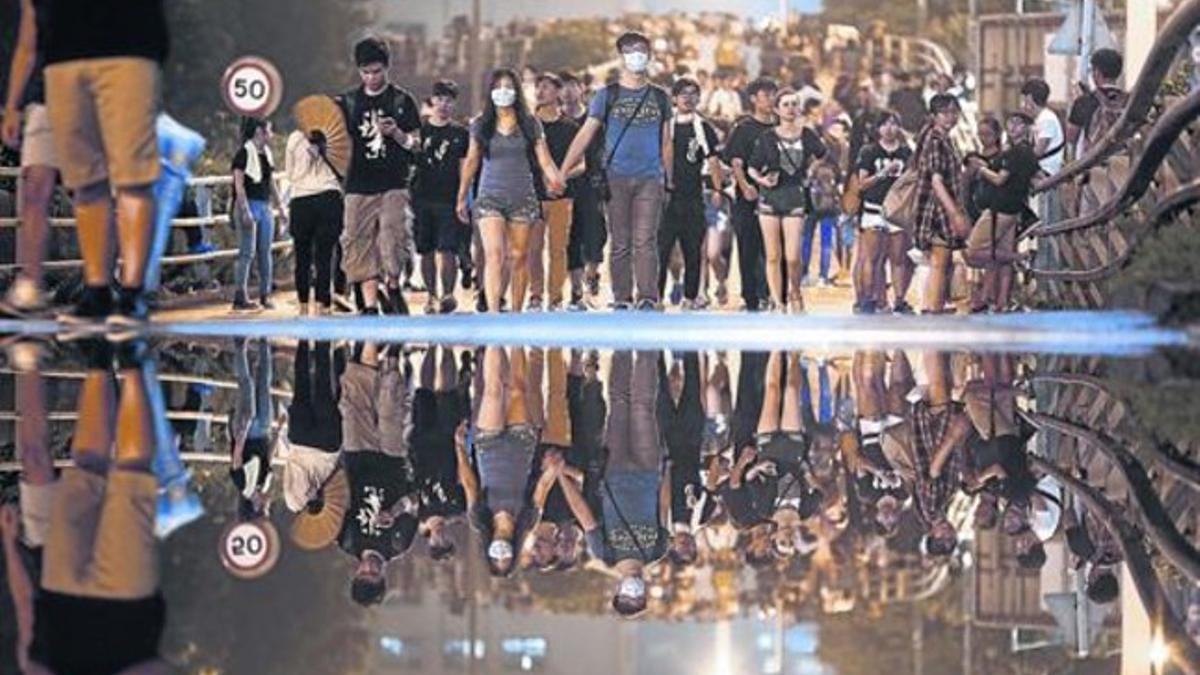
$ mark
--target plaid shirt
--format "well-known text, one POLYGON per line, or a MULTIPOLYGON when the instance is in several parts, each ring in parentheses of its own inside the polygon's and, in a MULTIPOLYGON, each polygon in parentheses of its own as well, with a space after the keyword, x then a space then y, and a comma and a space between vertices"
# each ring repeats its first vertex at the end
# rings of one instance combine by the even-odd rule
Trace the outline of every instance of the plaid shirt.
POLYGON ((943 468, 940 476, 935 479, 929 475, 935 453, 950 426, 954 411, 953 405, 937 411, 933 410, 926 401, 921 401, 913 406, 913 436, 914 454, 918 463, 918 470, 914 486, 914 497, 918 515, 925 524, 931 525, 945 515, 951 499, 959 488, 963 474, 964 467, 963 452, 953 452, 943 468))
POLYGON ((962 184, 962 160, 947 134, 932 124, 924 132, 916 154, 920 176, 917 219, 914 232, 916 247, 927 252, 934 244, 948 245, 953 249, 961 249, 965 245, 963 239, 952 235, 949 216, 936 196, 933 185, 933 176, 941 175, 944 183, 957 201, 963 193, 962 184))

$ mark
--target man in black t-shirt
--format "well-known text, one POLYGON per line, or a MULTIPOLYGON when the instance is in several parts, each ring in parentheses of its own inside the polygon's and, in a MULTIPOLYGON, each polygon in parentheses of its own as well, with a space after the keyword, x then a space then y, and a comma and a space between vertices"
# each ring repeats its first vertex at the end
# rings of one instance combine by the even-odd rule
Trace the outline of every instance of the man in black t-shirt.
POLYGON ((353 145, 351 164, 347 174, 341 264, 349 283, 361 284, 365 314, 378 314, 380 282, 387 286, 390 313, 407 314, 408 308, 400 290, 400 279, 410 254, 411 224, 409 220, 409 178, 420 143, 420 121, 418 104, 410 93, 388 81, 390 54, 388 44, 382 38, 370 37, 355 45, 355 59, 363 86, 340 97, 353 145))
POLYGON ((1066 129, 1066 139, 1068 146, 1076 147, 1076 157, 1081 156, 1108 131, 1124 110, 1129 95, 1117 85, 1124 67, 1124 57, 1116 50, 1106 48, 1095 51, 1090 57, 1091 75, 1094 88, 1083 93, 1073 101, 1068 114, 1066 129))
POLYGON ((767 294, 762 236, 757 214, 758 190, 747 174, 750 157, 760 135, 775 126, 774 96, 779 86, 770 78, 760 78, 749 85, 747 91, 753 105, 753 114, 740 120, 731 131, 723 152, 723 159, 732 169, 738 193, 731 212, 732 225, 737 238, 742 297, 748 311, 758 311, 767 294))
POLYGON ((45 49, 46 100, 63 183, 73 194, 82 256, 85 288, 73 313, 62 318, 74 323, 89 324, 106 321, 119 328, 140 327, 149 315, 145 292, 156 206, 152 188, 161 174, 156 124, 159 109, 162 65, 169 47, 163 0, 48 0, 49 19, 45 49), (114 231, 120 260, 119 291, 115 308, 112 295, 114 231), (115 210, 116 227, 111 226, 115 210))
POLYGON ((684 258, 686 308, 697 308, 702 263, 701 251, 706 229, 703 177, 703 168, 707 165, 712 188, 711 198, 715 208, 720 208, 722 176, 718 154, 719 139, 713 126, 696 112, 700 94, 699 84, 689 78, 682 78, 673 85, 672 94, 675 100, 676 113, 670 127, 674 149, 673 183, 659 234, 659 278, 660 294, 665 293, 668 264, 674 246, 678 241, 684 258))
POLYGON ((1003 312, 1008 305, 1013 273, 1012 264, 1022 259, 1017 252, 1017 233, 1026 210, 1033 182, 1039 171, 1038 160, 1030 136, 1033 120, 1025 113, 1015 113, 1008 118, 1007 128, 1010 141, 1010 146, 990 161, 975 156, 968 160, 968 170, 977 172, 984 182, 984 190, 980 200, 986 207, 973 229, 967 243, 965 258, 968 265, 986 270, 979 292, 972 304, 972 311, 983 311, 989 308, 1003 312))
MULTIPOLYGON (((547 192, 542 181, 537 179, 535 186, 542 204, 543 220, 532 226, 528 256, 530 272, 530 299, 527 306, 532 312, 541 309, 545 300, 547 309, 555 311, 563 307, 563 287, 567 279, 568 267, 567 252, 572 222, 573 202, 572 184, 568 183, 566 192, 553 194, 547 192), (548 246, 548 261, 543 260, 543 252, 548 246), (549 267, 548 282, 546 267, 548 262, 549 267)), ((562 163, 580 126, 562 112, 560 100, 563 84, 556 75, 547 73, 538 76, 536 80, 537 116, 542 124, 551 156, 556 163, 562 163)), ((587 168, 585 163, 574 168, 568 178, 577 178, 583 175, 587 168)))
MULTIPOLYGON (((572 222, 568 244, 568 269, 571 279, 572 299, 568 309, 575 311, 586 311, 587 307, 583 300, 585 284, 590 296, 595 297, 599 294, 599 265, 603 262, 604 250, 607 239, 606 215, 603 202, 604 171, 603 167, 605 139, 597 136, 589 146, 585 155, 585 173, 571 180, 568 184, 573 195, 572 222)), ((561 98, 563 114, 582 126, 588 116, 587 102, 584 98, 585 86, 574 74, 564 72, 558 75, 563 84, 561 98)))
POLYGON ((450 81, 442 80, 434 83, 430 101, 432 113, 428 121, 421 125, 421 150, 418 158, 414 183, 413 211, 417 254, 421 256, 421 269, 424 282, 429 293, 425 314, 452 313, 457 307, 454 294, 457 264, 470 244, 470 225, 459 221, 455 212, 458 185, 469 142, 468 130, 452 120, 458 93, 457 85, 450 81), (441 282, 441 295, 437 294, 439 278, 441 282))

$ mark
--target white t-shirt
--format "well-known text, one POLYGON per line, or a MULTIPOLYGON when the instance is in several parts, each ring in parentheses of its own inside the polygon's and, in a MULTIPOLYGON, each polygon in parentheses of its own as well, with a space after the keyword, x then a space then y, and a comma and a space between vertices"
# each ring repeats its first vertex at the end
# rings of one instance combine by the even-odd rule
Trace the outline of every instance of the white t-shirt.
POLYGON ((1040 166, 1042 170, 1051 175, 1055 174, 1062 169, 1064 162, 1064 144, 1065 136, 1061 122, 1056 114, 1048 108, 1043 108, 1035 120, 1036 141, 1047 139, 1046 152, 1058 148, 1056 153, 1040 161, 1040 166))

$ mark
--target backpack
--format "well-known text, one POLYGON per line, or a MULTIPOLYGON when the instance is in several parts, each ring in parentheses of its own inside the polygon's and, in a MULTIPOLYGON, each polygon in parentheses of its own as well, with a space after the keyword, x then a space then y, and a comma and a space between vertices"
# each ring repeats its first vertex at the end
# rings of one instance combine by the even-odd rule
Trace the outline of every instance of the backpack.
POLYGON ((814 168, 809 182, 810 196, 814 213, 822 215, 838 214, 840 210, 840 197, 837 186, 837 170, 826 161, 821 161, 814 168))
POLYGON ((1088 123, 1085 133, 1085 148, 1090 148, 1100 140, 1120 119, 1129 100, 1129 93, 1114 87, 1106 87, 1095 91, 1093 95, 1099 104, 1088 123))

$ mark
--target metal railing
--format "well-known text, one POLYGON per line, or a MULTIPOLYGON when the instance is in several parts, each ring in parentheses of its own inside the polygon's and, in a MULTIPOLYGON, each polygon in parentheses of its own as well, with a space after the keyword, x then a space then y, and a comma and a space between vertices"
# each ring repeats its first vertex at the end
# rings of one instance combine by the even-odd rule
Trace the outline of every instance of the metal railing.
MULTIPOLYGON (((163 266, 177 266, 237 259, 239 251, 236 247, 201 253, 167 255, 160 260, 163 266)), ((230 225, 232 221, 230 214, 213 214, 197 217, 175 218, 170 225, 174 229, 198 228, 230 225)), ((190 188, 212 188, 232 186, 232 175, 214 175, 191 178, 188 182, 190 188)), ((82 267, 82 259, 50 260, 42 263, 45 270, 68 270, 82 267)), ((49 226, 57 228, 72 228, 76 226, 76 219, 68 217, 49 218, 49 226)), ((273 254, 286 254, 292 251, 293 243, 289 238, 272 243, 273 254)), ((21 172, 19 168, 0 167, 0 179, 8 178, 16 180, 20 191, 21 172)), ((0 218, 0 230, 20 227, 20 219, 15 217, 0 218)), ((0 274, 18 271, 21 266, 15 263, 0 264, 0 274)))

